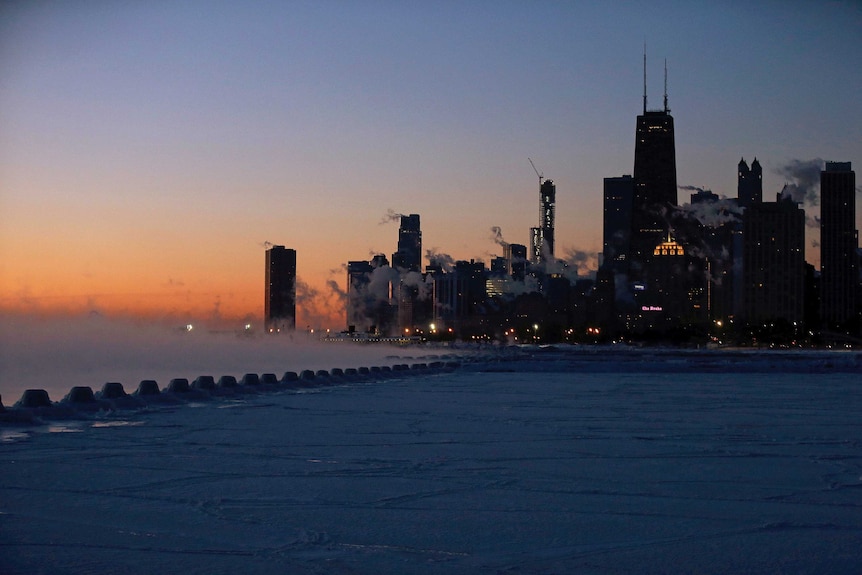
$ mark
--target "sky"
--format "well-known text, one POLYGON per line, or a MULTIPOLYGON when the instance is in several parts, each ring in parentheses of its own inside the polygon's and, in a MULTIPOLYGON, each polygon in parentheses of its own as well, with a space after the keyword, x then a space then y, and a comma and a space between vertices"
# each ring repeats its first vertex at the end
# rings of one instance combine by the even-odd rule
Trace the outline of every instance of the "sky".
MULTIPOLYGON (((678 182, 735 198, 738 159, 759 160, 764 170, 764 199, 769 200, 795 178, 794 165, 821 159, 862 164, 862 6, 857 2, 507 2, 399 2, 391 1, 249 2, 39 1, 2 3, 0 15, 0 312, 21 315, 94 314, 227 324, 259 320, 263 313, 265 248, 273 243, 296 249, 299 281, 298 325, 343 328, 345 319, 337 291, 346 285, 345 262, 395 252, 398 226, 386 214, 419 213, 422 221, 423 249, 486 262, 501 252, 490 229, 498 225, 506 242, 528 244, 529 228, 539 224, 538 179, 528 159, 557 186, 556 255, 588 254, 587 274, 601 248, 602 179, 632 172, 636 116, 642 111, 644 45, 650 109, 662 107, 664 64, 667 60, 669 106, 675 119, 678 182)), ((810 236, 807 260, 818 265, 815 235, 810 236)))

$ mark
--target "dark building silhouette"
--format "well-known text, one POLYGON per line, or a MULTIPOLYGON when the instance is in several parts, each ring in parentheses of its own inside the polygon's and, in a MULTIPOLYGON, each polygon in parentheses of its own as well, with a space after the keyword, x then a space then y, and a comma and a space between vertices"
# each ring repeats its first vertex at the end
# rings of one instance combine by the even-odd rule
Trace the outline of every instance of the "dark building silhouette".
POLYGON ((539 253, 539 261, 553 261, 555 252, 555 214, 556 188, 554 182, 547 178, 540 186, 540 193, 541 239, 539 253))
POLYGON ((368 310, 374 303, 369 301, 368 287, 373 269, 371 263, 367 261, 349 261, 347 265, 347 290, 346 315, 348 331, 352 332, 356 330, 369 331, 368 318, 368 310))
POLYGON ((750 169, 744 159, 741 159, 738 165, 738 202, 741 207, 748 207, 752 205, 762 203, 762 169, 758 161, 755 156, 750 169))
POLYGON ((736 199, 723 199, 713 192, 706 190, 701 190, 691 195, 691 206, 704 206, 702 211, 713 214, 712 221, 705 225, 698 225, 694 238, 700 248, 699 252, 704 259, 702 264, 709 279, 707 306, 709 313, 709 319, 723 321, 734 316, 734 287, 739 280, 735 275, 735 267, 738 263, 741 275, 741 244, 735 246, 735 237, 741 238, 742 230, 742 222, 738 215, 738 204, 736 199), (737 263, 735 260, 737 253, 740 253, 737 263))
POLYGON ((452 327, 458 332, 466 330, 471 331, 474 325, 477 314, 487 298, 486 285, 487 274, 483 262, 469 261, 457 261, 450 272, 444 273, 439 266, 428 266, 427 270, 433 279, 433 316, 432 320, 436 325, 452 327))
POLYGON ((520 244, 507 244, 504 256, 507 258, 509 273, 514 281, 524 282, 526 276, 527 256, 527 246, 520 244))
POLYGON ((685 326, 705 323, 708 316, 708 282, 704 267, 704 260, 688 255, 685 248, 668 233, 663 241, 655 246, 651 255, 648 280, 635 283, 634 297, 637 313, 630 318, 629 323, 631 329, 636 332, 653 332, 662 333, 685 326))
POLYGON ((498 277, 502 277, 510 275, 508 267, 507 257, 499 256, 495 257, 491 260, 490 272, 492 276, 498 277))
POLYGON ((628 265, 629 246, 632 224, 632 212, 634 188, 634 181, 631 175, 624 175, 619 177, 603 178, 603 266, 609 268, 615 273, 627 273, 628 265))
POLYGON ((379 254, 373 257, 371 261, 349 261, 347 265, 347 290, 346 315, 348 331, 357 331, 375 334, 389 334, 394 328, 397 310, 393 303, 393 289, 392 280, 395 275, 385 255, 379 254))
POLYGON ((417 214, 411 214, 406 216, 402 215, 399 231, 397 250, 392 257, 392 266, 400 271, 410 271, 421 272, 422 245, 422 236, 420 226, 420 216, 417 214))
POLYGON ((775 203, 765 202, 749 206, 743 214, 743 271, 742 275, 743 319, 750 324, 761 324, 778 321, 800 324, 804 321, 805 266, 804 251, 805 213, 789 195, 781 193, 775 203))
POLYGON ((275 245, 266 251, 265 290, 265 311, 264 315, 265 329, 272 333, 295 329, 296 319, 296 251, 282 246, 275 245))
POLYGON ((529 262, 532 264, 538 264, 542 258, 541 254, 542 248, 542 229, 539 227, 532 227, 530 230, 530 255, 529 262))
POLYGON ((821 299, 821 320, 826 328, 845 328, 849 321, 856 318, 859 308, 859 277, 857 252, 858 244, 858 232, 855 228, 855 175, 850 162, 828 162, 821 174, 821 237, 820 241, 821 265, 820 295, 821 299))
POLYGON ((643 114, 637 117, 634 165, 634 184, 631 243, 631 251, 630 256, 635 266, 642 265, 649 259, 655 247, 662 242, 668 230, 666 212, 670 207, 677 205, 677 182, 675 154, 674 121, 667 104, 666 77, 665 73, 665 86, 664 109, 656 111, 647 110, 646 80, 644 84, 644 105, 643 114))

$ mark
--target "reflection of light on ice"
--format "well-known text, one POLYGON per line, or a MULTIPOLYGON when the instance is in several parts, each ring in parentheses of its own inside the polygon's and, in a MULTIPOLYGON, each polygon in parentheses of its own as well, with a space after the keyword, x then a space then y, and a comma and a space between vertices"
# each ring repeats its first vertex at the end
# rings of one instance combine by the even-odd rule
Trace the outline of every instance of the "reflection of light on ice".
POLYGON ((91 427, 98 428, 122 427, 131 426, 139 426, 144 424, 144 421, 140 420, 136 421, 120 420, 110 420, 108 421, 99 421, 92 423, 91 427))
POLYGON ((83 431, 81 424, 73 424, 67 425, 51 424, 53 425, 48 425, 45 429, 46 432, 51 433, 78 433, 83 431))

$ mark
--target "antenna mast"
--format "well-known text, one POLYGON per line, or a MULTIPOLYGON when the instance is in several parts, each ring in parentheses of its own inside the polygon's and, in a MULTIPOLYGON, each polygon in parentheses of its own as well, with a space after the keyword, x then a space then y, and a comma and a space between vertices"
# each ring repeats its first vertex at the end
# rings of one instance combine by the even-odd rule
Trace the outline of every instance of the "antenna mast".
POLYGON ((667 84, 667 61, 665 58, 664 65, 664 111, 666 114, 669 113, 668 103, 667 84))
POLYGON ((645 115, 647 108, 647 87, 646 64, 647 59, 646 56, 646 43, 644 43, 643 64, 643 82, 644 86, 643 99, 643 111, 645 115))

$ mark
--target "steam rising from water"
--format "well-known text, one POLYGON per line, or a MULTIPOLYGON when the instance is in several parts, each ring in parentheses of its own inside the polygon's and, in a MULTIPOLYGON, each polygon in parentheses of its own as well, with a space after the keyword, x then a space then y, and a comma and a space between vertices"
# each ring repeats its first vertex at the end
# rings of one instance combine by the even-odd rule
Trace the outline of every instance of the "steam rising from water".
POLYGON ((59 400, 74 386, 90 386, 96 392, 108 381, 123 383, 127 392, 134 391, 142 379, 154 379, 164 388, 172 378, 186 377, 191 381, 199 375, 232 375, 239 377, 245 373, 275 373, 279 378, 286 371, 300 371, 304 369, 326 369, 393 364, 392 355, 423 355, 423 350, 377 345, 363 346, 345 343, 322 343, 313 335, 300 331, 290 335, 266 336, 231 333, 211 333, 201 329, 169 328, 151 324, 138 324, 99 316, 72 318, 40 318, 4 315, 0 320, 0 390, 4 406, 13 405, 29 387, 46 389, 52 400, 59 400))

